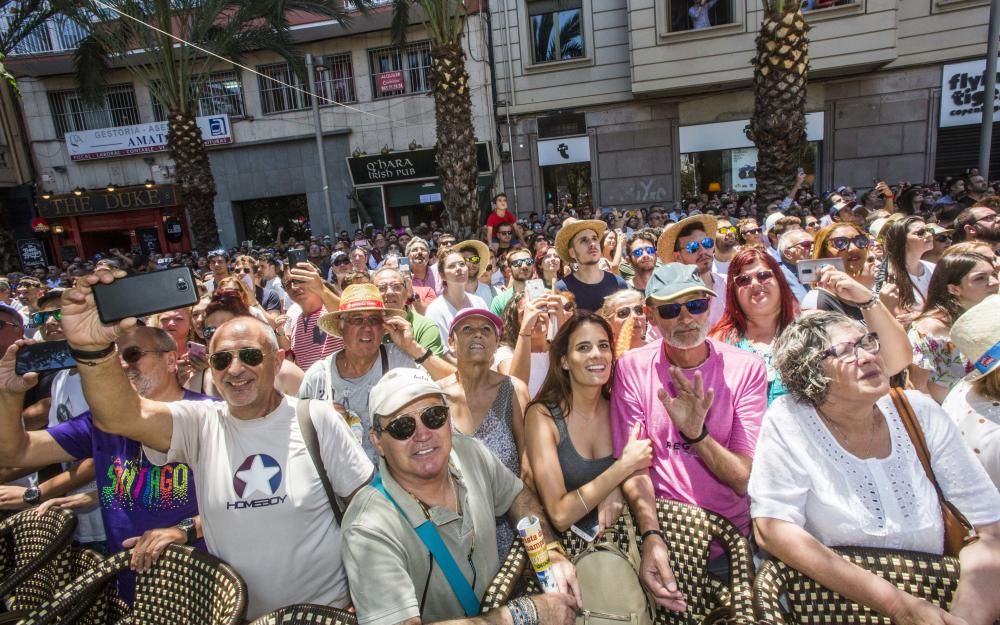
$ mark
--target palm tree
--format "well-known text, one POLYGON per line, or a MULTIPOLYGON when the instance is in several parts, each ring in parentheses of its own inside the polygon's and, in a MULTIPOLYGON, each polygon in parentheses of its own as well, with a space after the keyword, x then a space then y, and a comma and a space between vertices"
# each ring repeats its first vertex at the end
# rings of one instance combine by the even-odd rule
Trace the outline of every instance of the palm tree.
POLYGON ((465 55, 462 45, 462 38, 468 16, 463 0, 393 0, 392 40, 397 45, 404 45, 410 20, 410 9, 415 5, 421 9, 425 17, 423 23, 429 34, 431 51, 430 83, 434 100, 437 142, 436 151, 445 212, 454 233, 459 239, 476 237, 480 227, 480 219, 477 189, 477 176, 476 139, 472 119, 469 77, 465 67, 465 55))
MULTIPOLYGON (((292 42, 287 15, 295 11, 324 16, 346 23, 347 17, 339 0, 78 0, 74 18, 91 26, 91 35, 80 44, 76 57, 77 71, 82 96, 93 102, 100 102, 108 66, 124 66, 135 80, 146 87, 167 113, 168 145, 176 167, 176 182, 180 199, 189 212, 195 246, 204 252, 220 244, 214 211, 215 182, 196 118, 198 112, 196 98, 211 71, 219 67, 218 59, 190 45, 178 44, 176 37, 229 60, 236 60, 249 51, 268 50, 278 54, 287 61, 300 77, 306 76, 302 56, 292 42)), ((302 83, 311 86, 314 80, 310 77, 302 83)))
POLYGON ((795 178, 806 146, 805 111, 807 72, 809 63, 807 34, 809 27, 801 11, 801 0, 762 0, 764 12, 761 28, 756 40, 757 53, 752 62, 754 66, 754 110, 745 134, 758 148, 758 159, 756 175, 758 206, 764 206, 782 199, 795 178))

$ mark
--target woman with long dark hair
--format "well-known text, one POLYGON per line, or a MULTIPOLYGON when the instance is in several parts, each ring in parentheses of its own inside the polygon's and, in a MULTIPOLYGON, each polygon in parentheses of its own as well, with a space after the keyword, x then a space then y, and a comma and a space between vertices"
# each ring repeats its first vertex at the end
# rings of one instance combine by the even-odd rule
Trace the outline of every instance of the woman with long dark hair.
POLYGON ((639 437, 638 426, 633 431, 619 459, 614 459, 610 415, 610 395, 614 358, 613 332, 604 319, 590 312, 581 312, 572 317, 556 336, 550 347, 548 373, 536 399, 530 404, 526 413, 526 437, 528 456, 537 490, 551 523, 562 532, 574 524, 589 532, 599 532, 613 524, 621 511, 624 502, 618 486, 634 472, 648 468, 652 460, 652 448, 649 439, 639 437))
POLYGON ((882 232, 887 262, 887 284, 879 296, 906 326, 922 309, 927 296, 927 292, 934 269, 934 265, 920 258, 933 247, 933 232, 921 217, 911 216, 887 224, 882 232))
POLYGON ((727 281, 725 313, 710 333, 711 337, 762 357, 767 366, 768 386, 768 404, 786 392, 772 361, 772 344, 776 336, 799 315, 799 305, 775 259, 761 247, 751 247, 739 252, 730 263, 727 281))

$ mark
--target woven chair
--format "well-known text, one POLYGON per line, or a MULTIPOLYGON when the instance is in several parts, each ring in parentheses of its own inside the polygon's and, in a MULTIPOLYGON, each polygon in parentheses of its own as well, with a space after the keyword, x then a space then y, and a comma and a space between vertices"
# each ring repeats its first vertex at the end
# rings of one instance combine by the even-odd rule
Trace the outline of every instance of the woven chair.
POLYGON ((26 510, 0 521, 0 603, 13 613, 33 609, 52 597, 58 589, 57 583, 62 579, 55 576, 53 569, 59 556, 68 550, 77 522, 75 514, 68 510, 54 508, 39 517, 34 509, 26 510))
MULTIPOLYGON (((697 507, 672 501, 657 499, 657 509, 661 530, 665 533, 670 550, 671 566, 689 606, 688 613, 678 614, 659 607, 656 612, 656 625, 663 625, 700 623, 705 625, 727 623, 753 625, 752 600, 753 561, 748 541, 726 519, 697 507), (708 574, 709 547, 714 539, 722 544, 730 559, 730 584, 708 574)), ((503 605, 512 598, 540 592, 521 541, 516 541, 485 594, 482 604, 483 611, 503 605)), ((570 559, 587 547, 583 540, 568 530, 559 537, 570 559)), ((610 531, 619 549, 627 550, 627 534, 625 524, 626 509, 610 531)))
POLYGON ((356 615, 341 609, 325 606, 310 604, 297 604, 284 607, 264 615, 253 621, 250 625, 357 625, 356 615))
MULTIPOLYGON (((828 589, 781 561, 768 559, 758 572, 754 585, 754 610, 761 625, 890 625, 890 619, 828 589)), ((958 559, 925 553, 867 548, 846 547, 833 549, 846 559, 894 584, 911 595, 925 599, 946 610, 950 604, 960 576, 958 559)))
POLYGON ((118 573, 129 567, 131 550, 116 553, 68 585, 49 602, 29 614, 19 625, 55 625, 65 623, 77 623, 84 614, 105 614, 107 623, 133 623, 145 625, 241 625, 245 616, 247 596, 245 583, 232 567, 206 552, 189 547, 170 545, 148 572, 136 574, 135 600, 130 610, 122 611, 120 599, 104 605, 101 600, 106 599, 118 573))

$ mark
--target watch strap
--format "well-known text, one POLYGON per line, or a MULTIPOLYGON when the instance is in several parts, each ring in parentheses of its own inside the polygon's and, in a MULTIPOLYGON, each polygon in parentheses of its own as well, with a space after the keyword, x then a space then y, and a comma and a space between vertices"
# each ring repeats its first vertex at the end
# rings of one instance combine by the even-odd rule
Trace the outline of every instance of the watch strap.
POLYGON ((709 434, 707 427, 704 423, 702 429, 699 435, 695 438, 688 438, 679 428, 677 431, 681 438, 689 445, 693 445, 698 443, 705 439, 709 434))

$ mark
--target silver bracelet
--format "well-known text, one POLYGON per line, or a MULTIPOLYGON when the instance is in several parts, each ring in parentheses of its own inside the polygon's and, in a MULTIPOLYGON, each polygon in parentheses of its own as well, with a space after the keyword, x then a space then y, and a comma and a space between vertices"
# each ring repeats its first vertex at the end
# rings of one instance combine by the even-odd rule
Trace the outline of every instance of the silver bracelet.
POLYGON ((856 305, 858 309, 862 311, 866 311, 871 309, 878 305, 879 301, 878 296, 873 295, 873 297, 867 302, 856 305))
POLYGON ((507 602, 507 606, 511 614, 513 625, 538 625, 538 617, 537 612, 533 603, 529 597, 521 597, 507 602))

